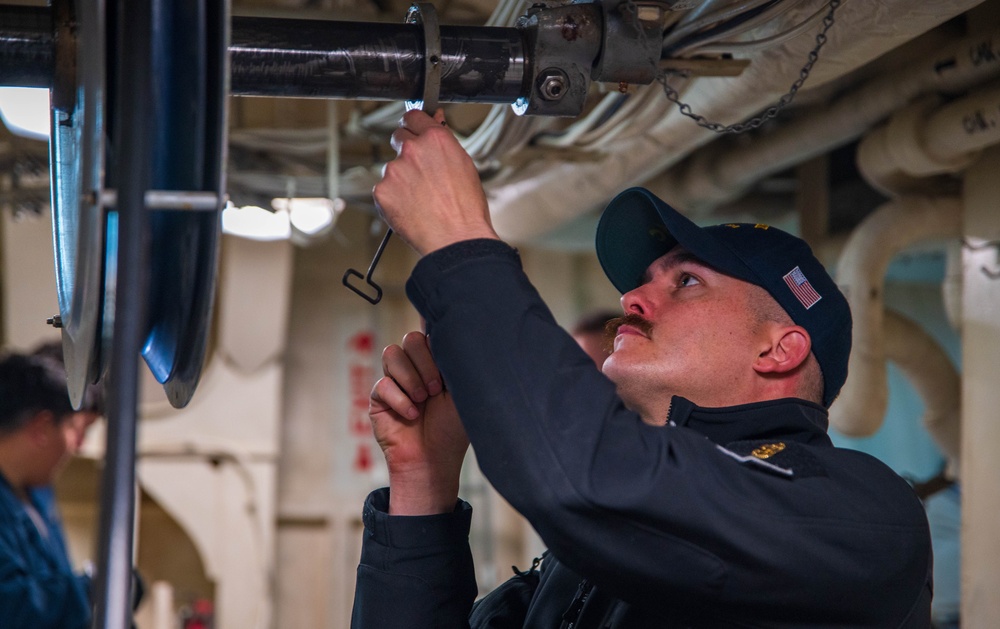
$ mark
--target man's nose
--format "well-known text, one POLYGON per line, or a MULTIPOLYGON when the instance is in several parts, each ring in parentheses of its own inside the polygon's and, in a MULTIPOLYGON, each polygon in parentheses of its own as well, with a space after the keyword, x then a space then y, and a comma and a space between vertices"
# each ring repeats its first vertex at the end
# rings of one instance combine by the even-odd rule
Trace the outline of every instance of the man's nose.
POLYGON ((637 314, 645 316, 649 316, 651 309, 651 304, 646 295, 645 289, 645 285, 642 285, 622 295, 620 302, 625 314, 637 314))

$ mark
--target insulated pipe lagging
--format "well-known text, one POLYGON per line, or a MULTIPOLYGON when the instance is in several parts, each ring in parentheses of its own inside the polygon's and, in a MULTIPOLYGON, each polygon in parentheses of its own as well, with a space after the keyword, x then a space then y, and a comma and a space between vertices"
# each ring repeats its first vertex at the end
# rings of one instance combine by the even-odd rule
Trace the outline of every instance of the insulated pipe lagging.
POLYGON ((954 197, 901 197, 883 205, 856 226, 837 263, 837 280, 850 305, 853 317, 853 347, 850 359, 848 377, 839 397, 830 410, 830 425, 848 436, 869 436, 876 432, 884 419, 888 395, 885 346, 883 336, 884 308, 884 279, 889 263, 896 254, 918 242, 938 239, 959 238, 961 231, 961 201, 954 197))
POLYGON ((928 55, 891 74, 876 77, 851 90, 821 110, 793 121, 754 141, 736 146, 728 143, 721 143, 693 156, 688 163, 671 171, 650 189, 661 192, 677 207, 706 210, 738 197, 759 180, 850 142, 920 95, 930 93, 957 93, 1000 76, 1000 58, 993 52, 1000 47, 1000 30, 959 40, 944 49, 931 51, 928 55))
POLYGON ((944 105, 941 98, 935 96, 923 99, 895 113, 887 123, 869 133, 858 146, 858 165, 866 179, 875 187, 892 194, 928 185, 927 177, 959 172, 968 167, 982 149, 1000 143, 1000 85, 994 83, 944 105))
POLYGON ((884 310, 884 329, 886 359, 897 365, 920 395, 925 407, 922 423, 947 460, 949 476, 953 478, 958 475, 961 438, 960 410, 961 406, 961 382, 959 374, 948 356, 934 339, 922 328, 911 320, 890 310, 884 310))
POLYGON ((950 102, 935 111, 927 120, 923 135, 926 148, 936 160, 947 164, 1000 142, 1000 83, 994 82, 988 86, 974 91, 967 96, 950 102))

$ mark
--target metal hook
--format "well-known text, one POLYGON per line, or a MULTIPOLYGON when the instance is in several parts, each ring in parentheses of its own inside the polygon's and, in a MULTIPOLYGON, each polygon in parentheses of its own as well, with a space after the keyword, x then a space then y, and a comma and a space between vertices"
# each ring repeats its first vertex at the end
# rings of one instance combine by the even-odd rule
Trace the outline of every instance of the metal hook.
POLYGON ((372 276, 375 268, 393 232, 393 228, 389 228, 386 232, 365 275, 352 268, 348 269, 342 278, 342 283, 350 289, 370 303, 374 305, 380 302, 383 292, 381 287, 372 280, 372 276), (367 293, 351 284, 348 279, 353 276, 364 280, 366 284, 374 288, 376 292, 374 296, 367 295, 367 293))

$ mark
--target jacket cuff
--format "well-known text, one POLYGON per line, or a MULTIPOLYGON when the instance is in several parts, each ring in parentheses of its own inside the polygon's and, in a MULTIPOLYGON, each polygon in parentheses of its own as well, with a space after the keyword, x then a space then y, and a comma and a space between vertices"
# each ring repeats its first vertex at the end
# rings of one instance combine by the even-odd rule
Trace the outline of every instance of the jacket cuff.
POLYGON ((389 488, 381 488, 370 493, 365 502, 362 517, 366 535, 382 546, 401 549, 441 546, 453 544, 457 540, 467 540, 471 526, 472 507, 466 501, 458 500, 454 511, 450 513, 420 516, 392 516, 388 515, 389 495, 389 488))
POLYGON ((439 272, 444 272, 470 259, 492 256, 505 256, 520 263, 517 250, 503 241, 495 239, 473 239, 454 243, 434 251, 421 258, 415 266, 414 274, 434 271, 425 267, 431 267, 439 272))
POLYGON ((510 264, 521 270, 521 260, 516 249, 502 241, 493 239, 476 239, 456 243, 434 251, 420 259, 414 268, 406 285, 406 293, 411 302, 426 320, 433 318, 433 305, 440 284, 453 270, 469 265, 483 262, 510 264))

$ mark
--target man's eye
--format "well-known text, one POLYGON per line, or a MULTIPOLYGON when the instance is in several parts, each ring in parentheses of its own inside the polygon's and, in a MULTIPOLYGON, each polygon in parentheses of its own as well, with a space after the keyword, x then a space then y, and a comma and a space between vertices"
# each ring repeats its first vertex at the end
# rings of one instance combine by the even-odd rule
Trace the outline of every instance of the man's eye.
POLYGON ((681 287, 686 287, 699 284, 700 282, 697 278, 692 275, 686 273, 682 273, 679 278, 678 285, 681 287))

